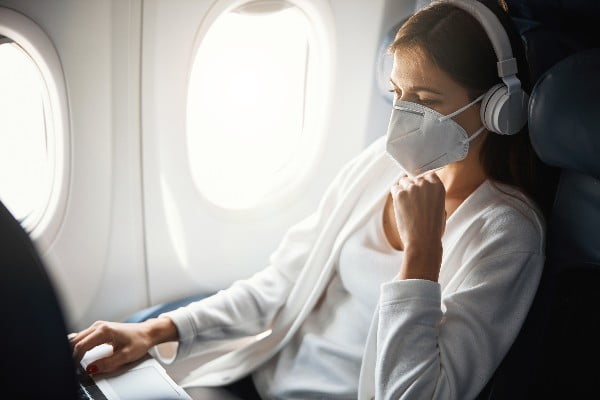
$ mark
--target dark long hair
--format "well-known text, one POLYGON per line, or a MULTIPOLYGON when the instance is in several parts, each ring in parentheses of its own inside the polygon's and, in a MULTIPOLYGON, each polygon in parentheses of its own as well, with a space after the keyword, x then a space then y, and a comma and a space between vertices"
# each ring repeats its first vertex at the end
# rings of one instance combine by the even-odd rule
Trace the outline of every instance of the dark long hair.
MULTIPOLYGON (((498 60, 490 40, 483 27, 471 14, 449 3, 435 3, 412 16, 400 29, 390 49, 392 53, 402 49, 420 48, 441 69, 467 90, 472 100, 484 93, 494 85, 501 82, 497 72, 496 64, 498 60)), ((532 148, 526 125, 518 134, 510 135, 488 134, 481 148, 480 160, 486 175, 494 181, 517 187, 535 201, 546 216, 552 200, 551 193, 553 189, 551 171, 542 164, 532 148)), ((525 92, 530 93, 531 85, 524 47, 519 34, 508 13, 504 0, 483 0, 479 2, 487 6, 498 18, 509 38, 514 56, 517 60, 518 70, 517 75, 525 92)))

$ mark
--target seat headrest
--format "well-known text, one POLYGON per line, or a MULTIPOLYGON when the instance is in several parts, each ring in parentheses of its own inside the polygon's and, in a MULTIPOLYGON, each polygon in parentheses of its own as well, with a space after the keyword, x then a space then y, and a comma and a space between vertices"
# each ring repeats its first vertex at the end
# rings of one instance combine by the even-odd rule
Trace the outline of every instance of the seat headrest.
POLYGON ((547 164, 565 169, 573 170, 600 178, 600 121, 598 112, 600 108, 600 48, 582 51, 561 61, 544 74, 535 85, 529 102, 529 128, 532 144, 539 157, 547 164))

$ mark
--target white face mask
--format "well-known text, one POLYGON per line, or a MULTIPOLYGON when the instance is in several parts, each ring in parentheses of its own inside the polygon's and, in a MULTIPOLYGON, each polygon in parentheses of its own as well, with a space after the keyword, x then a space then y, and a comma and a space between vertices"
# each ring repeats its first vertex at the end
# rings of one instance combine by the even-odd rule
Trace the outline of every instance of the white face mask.
POLYGON ((440 168, 450 163, 462 160, 466 157, 469 147, 469 142, 473 140, 484 130, 484 125, 470 137, 464 129, 451 119, 482 99, 483 94, 472 102, 452 113, 445 116, 432 109, 413 102, 399 101, 394 104, 387 134, 386 150, 410 176, 415 176, 431 170, 440 168))

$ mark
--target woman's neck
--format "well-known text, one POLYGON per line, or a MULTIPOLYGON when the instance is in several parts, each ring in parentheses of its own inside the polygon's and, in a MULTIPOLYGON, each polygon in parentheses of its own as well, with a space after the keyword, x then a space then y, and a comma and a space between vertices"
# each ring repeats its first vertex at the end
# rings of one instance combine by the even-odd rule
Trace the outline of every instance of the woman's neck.
POLYGON ((488 178, 480 164, 458 162, 446 166, 436 172, 441 181, 446 191, 446 199, 464 200, 488 178))

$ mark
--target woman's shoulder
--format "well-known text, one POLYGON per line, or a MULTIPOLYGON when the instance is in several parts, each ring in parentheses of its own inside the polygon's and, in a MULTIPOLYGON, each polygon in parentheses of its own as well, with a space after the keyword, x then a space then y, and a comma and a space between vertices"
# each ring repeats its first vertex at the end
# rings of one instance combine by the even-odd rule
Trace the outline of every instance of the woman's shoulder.
POLYGON ((481 197, 481 206, 476 214, 476 219, 481 233, 491 240, 503 242, 510 242, 515 251, 528 249, 537 252, 543 252, 545 237, 545 223, 541 212, 534 202, 519 189, 512 186, 493 181, 487 180, 482 188, 485 193, 481 197))
POLYGON ((490 191, 493 195, 493 201, 494 209, 497 213, 504 214, 513 215, 518 218, 525 218, 529 220, 533 223, 538 223, 543 225, 543 217, 541 211, 534 201, 521 190, 516 187, 487 179, 487 184, 490 191))

